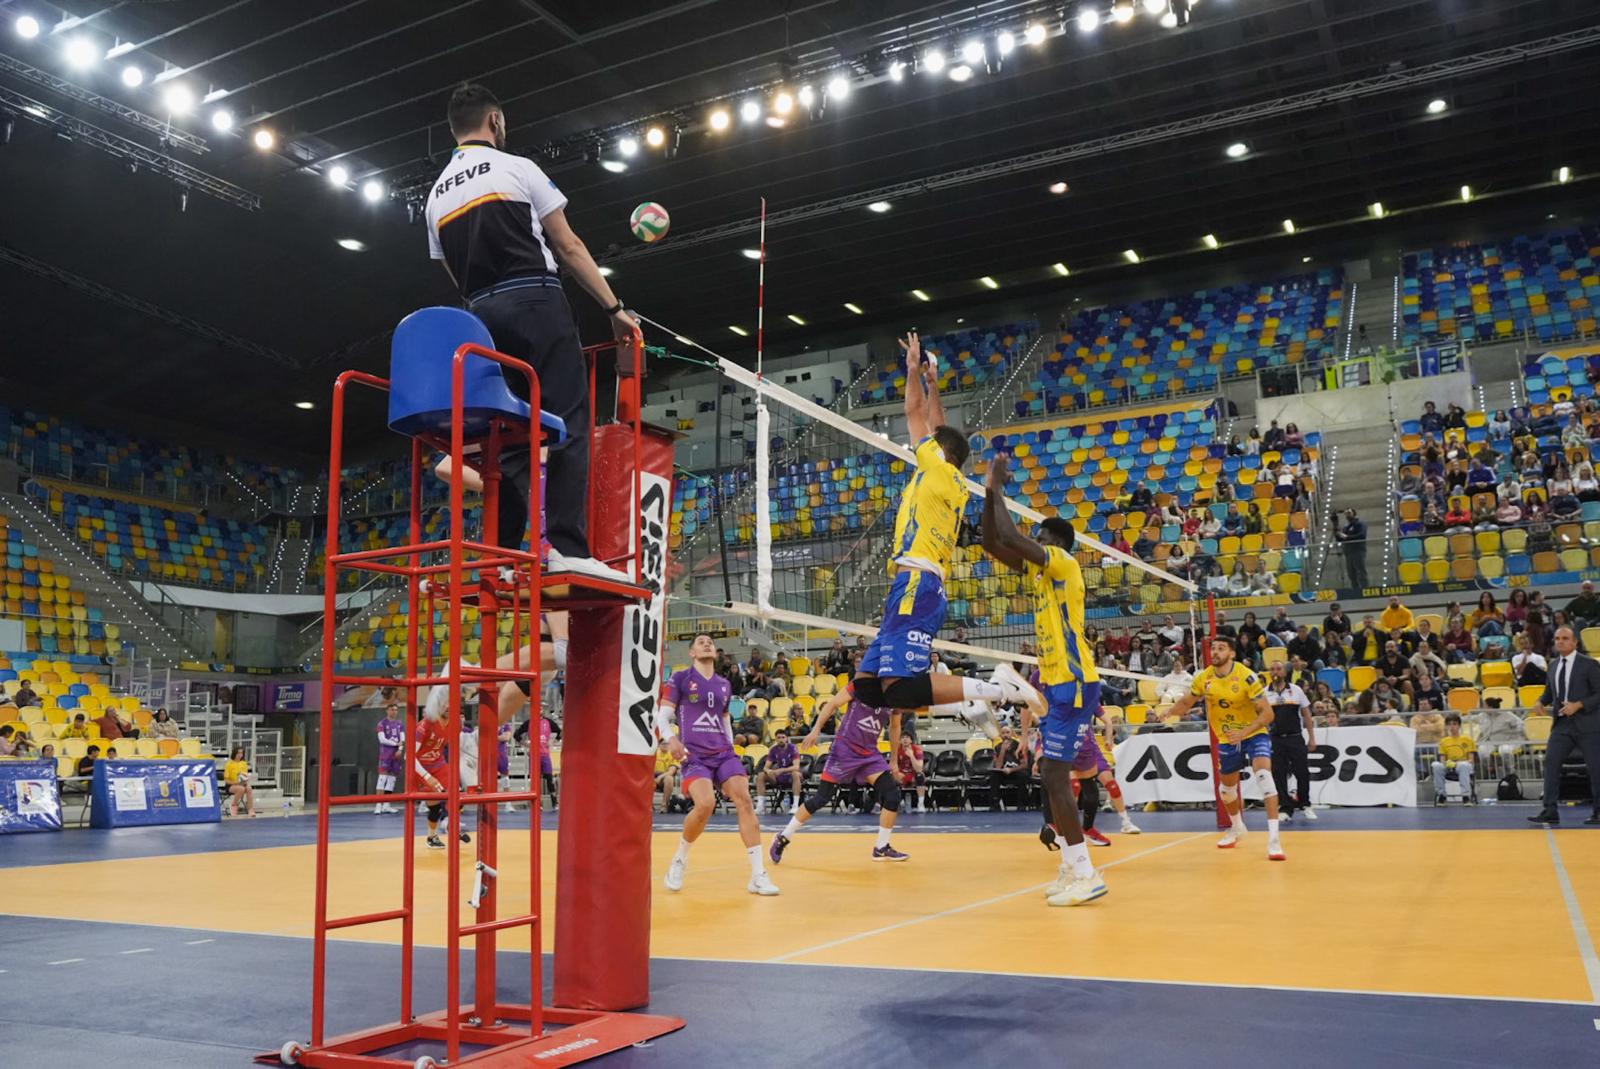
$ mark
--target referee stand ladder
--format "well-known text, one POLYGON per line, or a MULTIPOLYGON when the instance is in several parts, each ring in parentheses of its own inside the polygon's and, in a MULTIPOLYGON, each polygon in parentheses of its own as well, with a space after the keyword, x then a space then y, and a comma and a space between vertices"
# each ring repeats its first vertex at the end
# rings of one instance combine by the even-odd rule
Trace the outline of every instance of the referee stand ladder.
MULTIPOLYGON (((505 681, 528 683, 532 718, 540 717, 540 661, 495 667, 501 623, 508 619, 512 650, 538 646, 540 612, 572 610, 574 652, 584 640, 615 658, 622 624, 632 614, 664 613, 662 563, 650 560, 651 538, 640 526, 646 455, 664 452, 670 481, 671 439, 642 423, 639 403, 643 369, 642 340, 587 350, 592 448, 589 525, 598 556, 644 582, 544 572, 540 551, 495 545, 502 454, 509 448, 557 447, 568 435, 562 420, 540 409, 540 381, 529 364, 496 351, 485 325, 465 310, 440 307, 413 312, 394 331, 390 380, 352 369, 338 376, 333 390, 326 556, 311 1024, 309 1043, 291 1041, 255 1061, 316 1067, 567 1066, 681 1029, 681 1019, 624 1012, 648 1001, 649 797, 649 760, 617 744, 618 671, 599 672, 575 652, 569 656, 568 689, 584 688, 583 701, 567 700, 568 733, 596 739, 594 760, 567 763, 577 797, 643 790, 643 827, 628 832, 632 855, 606 869, 629 901, 643 902, 608 925, 602 905, 615 890, 568 862, 564 837, 557 882, 556 1005, 544 1005, 540 790, 498 791, 498 691, 505 681), (353 550, 341 549, 341 476, 347 388, 353 384, 388 393, 390 428, 411 438, 409 529, 406 544, 353 550), (403 860, 398 907, 359 915, 330 916, 330 813, 335 806, 370 806, 381 799, 403 805, 403 860), (410 713, 401 792, 330 797, 336 695, 353 687, 403 688, 410 713), (358 926, 399 924, 399 987, 395 1022, 328 1037, 329 935, 358 926), (349 571, 380 572, 405 581, 408 618, 403 669, 392 675, 345 671, 337 661, 335 600, 341 577, 349 571), (416 903, 416 803, 444 804, 447 817, 444 1008, 419 1012, 414 1004, 418 917, 438 910, 416 903), (446 452, 456 474, 468 463, 483 476, 481 541, 467 538, 462 480, 451 480, 448 538, 425 540, 422 501, 431 455, 446 452), (500 804, 528 802, 528 904, 502 916, 497 885, 502 876, 500 804), (425 790, 416 771, 417 711, 434 685, 448 685, 447 757, 439 791, 425 790), (497 933, 518 927, 529 931, 527 989, 500 990, 497 933), (616 348, 620 369, 616 423, 594 427, 596 357, 616 348), (459 782, 463 685, 478 685, 478 783, 459 782), (563 999, 563 942, 579 957, 609 956, 621 979, 574 985, 563 999), (468 606, 477 608, 481 667, 464 664, 468 606), (465 810, 478 811, 473 857, 465 857, 458 836, 465 810), (433 654, 436 605, 449 621, 447 650, 437 662, 433 654), (609 704, 609 730, 574 730, 609 704), (527 379, 529 402, 518 399, 505 384, 513 373, 527 379), (470 992, 462 992, 463 945, 472 951, 470 992), (609 553, 602 557, 601 535, 610 523, 609 553), (473 878, 471 899, 464 899, 463 875, 473 878)), ((531 455, 528 517, 542 517, 541 466, 531 455)), ((562 806, 562 830, 600 815, 562 806)), ((342 878, 371 883, 365 871, 342 878)))

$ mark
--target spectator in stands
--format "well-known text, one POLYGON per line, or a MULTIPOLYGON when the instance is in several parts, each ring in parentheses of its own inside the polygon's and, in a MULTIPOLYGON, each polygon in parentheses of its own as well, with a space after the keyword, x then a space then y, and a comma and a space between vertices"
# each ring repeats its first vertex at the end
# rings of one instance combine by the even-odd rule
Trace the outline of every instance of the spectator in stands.
POLYGON ((1352 639, 1352 664, 1375 665, 1383 655, 1386 636, 1377 629, 1375 618, 1369 615, 1363 618, 1361 630, 1355 633, 1352 639))
POLYGON ((1258 556, 1254 571, 1250 573, 1250 590, 1252 594, 1268 594, 1277 592, 1277 578, 1275 574, 1267 570, 1264 559, 1258 556))
POLYGON ((1153 561, 1158 543, 1155 533, 1155 525, 1151 524, 1142 528, 1133 547, 1135 555, 1141 560, 1148 563, 1153 561))
POLYGON ((1185 628, 1177 624, 1173 615, 1167 615, 1158 634, 1162 641, 1169 646, 1178 646, 1182 645, 1186 637, 1187 632, 1185 628))
POLYGON ((1401 471, 1397 482, 1396 489, 1398 495, 1402 500, 1415 499, 1420 497, 1423 484, 1420 471, 1408 466, 1401 471))
POLYGON ((1238 435, 1236 434, 1231 437, 1227 447, 1227 457, 1241 457, 1245 455, 1245 451, 1238 435))
POLYGON ((1248 503, 1245 515, 1245 534, 1264 534, 1266 521, 1257 502, 1252 501, 1248 503))
POLYGON ((1404 691, 1397 688, 1387 679, 1380 679, 1364 694, 1372 696, 1373 704, 1369 711, 1371 714, 1378 715, 1390 712, 1398 712, 1405 708, 1407 703, 1404 691))
POLYGON ((1408 661, 1408 668, 1411 680, 1411 696, 1415 707, 1419 710, 1439 710, 1445 706, 1445 695, 1438 682, 1429 671, 1410 666, 1408 661))
POLYGON ((1491 439, 1500 440, 1509 438, 1511 434, 1511 424, 1504 410, 1496 410, 1490 418, 1488 428, 1491 439))
POLYGON ((1593 466, 1589 461, 1582 461, 1574 473, 1574 489, 1576 494, 1581 502, 1600 501, 1600 479, 1597 479, 1593 466))
POLYGON ((1015 788, 1020 798, 1031 776, 1032 768, 1032 755, 1019 739, 1009 724, 1001 727, 1001 738, 995 749, 994 759, 990 772, 990 811, 1002 810, 1002 789, 1008 787, 1015 788))
POLYGON ((1331 642, 1333 636, 1347 636, 1353 631, 1351 622, 1344 612, 1340 603, 1335 602, 1330 605, 1329 611, 1322 624, 1322 634, 1331 642))
POLYGON ((1582 505, 1577 496, 1572 492, 1569 481, 1567 490, 1560 492, 1552 491, 1549 503, 1550 520, 1556 523, 1576 522, 1582 518, 1582 505))
MULTIPOLYGON (((1127 540, 1126 529, 1116 531, 1114 539, 1111 543, 1111 549, 1126 556, 1134 556, 1135 554, 1132 544, 1127 540)), ((1110 566, 1115 562, 1109 556, 1102 558, 1102 566, 1110 566)))
POLYGON ((164 738, 177 739, 181 736, 179 726, 165 708, 159 708, 151 722, 149 730, 150 737, 159 739, 164 738))
MULTIPOLYGON (((1232 596, 1245 596, 1250 592, 1251 586, 1250 577, 1246 570, 1242 559, 1236 559, 1227 583, 1227 593, 1232 596)), ((1247 614, 1247 621, 1251 615, 1247 614)))
POLYGON ((1297 424, 1291 421, 1286 425, 1284 433, 1284 444, 1286 448, 1297 449, 1303 448, 1305 439, 1297 424))
POLYGON ((115 705, 108 705, 94 722, 99 725, 101 737, 110 740, 125 738, 135 739, 139 738, 139 732, 115 705))
POLYGON ((76 713, 74 717, 72 723, 63 730, 60 737, 65 738, 89 738, 88 722, 84 713, 76 713))
POLYGON ((1565 611, 1573 626, 1580 629, 1584 627, 1595 626, 1600 620, 1600 596, 1596 595, 1593 581, 1585 580, 1580 585, 1580 594, 1572 599, 1566 606, 1565 611))
POLYGON ((902 734, 896 762, 896 774, 903 792, 909 792, 914 786, 917 798, 916 811, 920 813, 926 812, 926 802, 927 782, 925 772, 925 750, 911 735, 902 734))
POLYGON ((101 750, 98 745, 91 745, 87 748, 85 756, 79 759, 76 768, 76 776, 81 777, 92 776, 94 763, 100 758, 101 750))
POLYGON ((1478 712, 1478 730, 1476 740, 1483 748, 1486 756, 1491 752, 1489 747, 1508 746, 1528 742, 1523 719, 1515 713, 1502 708, 1502 700, 1496 696, 1484 699, 1484 708, 1478 712))
POLYGON ((1443 517, 1443 522, 1447 530, 1459 530, 1472 528, 1473 518, 1469 509, 1467 499, 1460 496, 1453 496, 1448 510, 1443 517))
POLYGON ((1282 448, 1284 440, 1284 432, 1279 426, 1278 421, 1274 419, 1270 421, 1269 427, 1262 439, 1263 449, 1269 451, 1278 450, 1282 448))
MULTIPOLYGON (((1161 677, 1157 685, 1160 702, 1174 702, 1192 687, 1194 677, 1187 668, 1185 655, 1181 649, 1175 652, 1172 669, 1161 677)), ((1204 711, 1197 709, 1190 715, 1197 719, 1204 717, 1204 711)))
MULTIPOLYGON (((1221 527, 1222 533, 1227 536, 1241 536, 1246 533, 1245 517, 1240 513, 1236 503, 1231 503, 1228 508, 1222 521, 1221 527)), ((1224 484, 1228 480, 1222 480, 1224 484)))
POLYGON ((1246 611, 1243 621, 1237 632, 1237 647, 1239 659, 1250 667, 1259 669, 1261 662, 1261 652, 1267 644, 1266 631, 1259 624, 1255 612, 1246 611))
POLYGON ((1474 491, 1492 489, 1496 481, 1495 474, 1491 468, 1487 466, 1481 456, 1473 461, 1468 473, 1467 484, 1474 491))
POLYGON ((41 700, 33 690, 29 681, 23 680, 15 694, 12 696, 12 700, 18 709, 42 705, 41 700))
POLYGON ((1454 403, 1449 403, 1444 419, 1444 426, 1445 430, 1454 429, 1464 430, 1466 426, 1466 416, 1465 411, 1461 406, 1454 403))
POLYGON ((1530 648, 1527 633, 1515 635, 1514 644, 1516 651, 1511 660, 1515 681, 1518 686, 1544 685, 1548 680, 1547 671, 1548 663, 1545 655, 1530 648))
POLYGON ((743 694, 745 689, 744 677, 736 660, 726 650, 719 648, 717 653, 716 672, 730 682, 731 693, 737 695, 743 694))
POLYGON ((1578 448, 1587 451, 1589 439, 1587 431, 1579 414, 1574 413, 1563 430, 1562 435, 1562 445, 1567 448, 1578 448))
POLYGON ((1338 530, 1336 538, 1344 550, 1347 581, 1355 588, 1365 588, 1368 584, 1366 561, 1367 527, 1354 508, 1346 509, 1344 524, 1338 530))
POLYGON ((1487 590, 1480 594, 1477 607, 1470 617, 1470 629, 1480 633, 1487 627, 1492 628, 1491 634, 1501 634, 1506 623, 1504 613, 1499 609, 1493 594, 1487 590))
MULTIPOLYGON (((222 781, 228 796, 228 804, 227 816, 237 816, 238 805, 241 798, 245 803, 249 817, 255 817, 252 778, 244 746, 236 746, 233 751, 223 771, 222 781)), ((113 750, 108 756, 114 754, 113 750)))
POLYGON ((16 753, 17 745, 17 738, 13 724, 7 723, 0 726, 0 757, 7 757, 12 756, 16 753))
POLYGON ((1436 795, 1434 805, 1439 806, 1445 805, 1447 776, 1453 771, 1461 788, 1463 802, 1468 805, 1476 804, 1476 799, 1473 784, 1473 760, 1476 755, 1476 743, 1462 732, 1462 722, 1459 713, 1451 712, 1446 718, 1445 735, 1438 741, 1439 755, 1431 764, 1436 795))
POLYGON ((1302 624, 1296 630, 1293 638, 1288 641, 1287 645, 1290 656, 1301 659, 1314 671, 1319 671, 1324 667, 1322 643, 1314 631, 1307 625, 1302 624))
POLYGON ((1154 498, 1151 489, 1145 483, 1139 482, 1130 495, 1128 507, 1130 511, 1149 512, 1154 508, 1154 498))
POLYGON ((38 759, 52 761, 56 760, 57 756, 54 744, 47 742, 39 747, 38 759))
POLYGON ((1473 529, 1477 531, 1495 531, 1499 530, 1496 501, 1493 494, 1489 492, 1476 493, 1471 500, 1471 513, 1473 529))
POLYGON ((1331 635, 1324 633, 1322 637, 1323 643, 1322 661, 1325 668, 1346 668, 1350 663, 1349 651, 1344 644, 1345 636, 1335 633, 1331 635))
POLYGON ((823 660, 823 671, 827 674, 836 674, 849 671, 850 667, 849 653, 844 644, 842 638, 835 640, 832 647, 823 660))
POLYGON ((1526 628, 1528 614, 1528 598, 1526 589, 1519 587, 1512 590, 1504 610, 1505 630, 1510 634, 1517 634, 1526 628))
POLYGON ((1374 666, 1378 671, 1380 679, 1385 681, 1398 690, 1409 692, 1410 661, 1402 650, 1399 643, 1391 639, 1384 644, 1383 652, 1374 666))
POLYGON ((1244 444, 1244 454, 1251 457, 1259 456, 1263 448, 1261 436, 1257 427, 1252 426, 1244 444))
POLYGON ((1520 488, 1517 488, 1518 493, 1514 496, 1502 496, 1495 514, 1496 523, 1503 529, 1518 526, 1522 523, 1524 517, 1520 502, 1520 488))
POLYGON ((1529 649, 1547 656, 1550 654, 1551 638, 1555 629, 1550 611, 1544 600, 1543 592, 1535 590, 1528 600, 1528 608, 1525 632, 1529 649))
POLYGON ((1198 530, 1199 537, 1203 539, 1217 538, 1221 534, 1222 528, 1222 523, 1211 510, 1207 509, 1202 512, 1201 521, 1198 530))
POLYGON ((1210 589, 1219 589, 1225 587, 1221 567, 1216 558, 1201 545, 1195 551, 1190 563, 1189 576, 1192 581, 1210 589))
POLYGON ((1182 543, 1177 543, 1172 546, 1167 558, 1163 565, 1165 569, 1173 574, 1183 578, 1189 578, 1190 560, 1186 554, 1182 543))
POLYGON ((666 746, 662 746, 657 750, 654 773, 655 787, 661 794, 662 798, 660 812, 669 813, 676 809, 675 802, 678 795, 678 779, 680 763, 666 746))
POLYGON ((1237 629, 1229 623, 1226 612, 1219 610, 1216 614, 1216 634, 1221 637, 1232 639, 1237 639, 1237 629))
POLYGON ((1528 492, 1525 508, 1525 521, 1528 533, 1527 552, 1531 554, 1554 551, 1554 536, 1549 509, 1537 492, 1528 492))
POLYGON ((1425 402, 1423 413, 1418 421, 1423 434, 1437 436, 1442 433, 1444 425, 1443 417, 1437 411, 1436 404, 1431 401, 1425 402))

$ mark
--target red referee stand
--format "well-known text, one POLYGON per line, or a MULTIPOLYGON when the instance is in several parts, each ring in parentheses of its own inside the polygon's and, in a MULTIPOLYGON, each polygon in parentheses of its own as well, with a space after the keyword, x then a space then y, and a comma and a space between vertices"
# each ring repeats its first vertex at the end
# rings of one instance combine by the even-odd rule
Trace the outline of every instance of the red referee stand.
MULTIPOLYGON (((501 456, 508 447, 554 445, 566 436, 561 421, 540 411, 540 383, 529 364, 495 351, 480 321, 459 309, 437 308, 407 316, 395 333, 390 380, 355 370, 340 374, 333 389, 326 566, 311 1025, 310 1042, 291 1041, 255 1061, 318 1067, 568 1066, 680 1029, 682 1019, 621 1012, 648 1002, 651 792, 654 742, 647 713, 636 731, 637 694, 659 689, 665 597, 650 595, 663 586, 672 458, 671 439, 641 421, 638 390, 643 370, 642 340, 588 349, 592 424, 597 355, 615 348, 624 376, 615 422, 593 429, 589 525, 595 555, 641 582, 542 572, 540 554, 468 539, 462 482, 451 483, 449 538, 425 542, 420 499, 432 451, 446 452, 456 473, 469 464, 484 478, 482 537, 495 537, 501 456), (419 709, 426 687, 449 685, 448 761, 442 791, 427 791, 414 779, 415 730, 408 735, 403 791, 381 797, 402 804, 405 824, 399 908, 356 916, 329 915, 331 808, 373 805, 378 795, 330 796, 335 688, 357 686, 403 688, 409 709, 419 709), (494 666, 500 622, 509 618, 513 650, 537 643, 541 611, 572 611, 557 889, 555 1005, 544 1005, 540 791, 500 792, 493 759, 480 760, 478 784, 458 782, 462 684, 482 684, 491 695, 508 679, 530 684, 533 717, 540 715, 540 665, 494 666), (411 436, 409 537, 406 544, 349 552, 340 549, 341 479, 346 392, 354 384, 390 393, 390 427, 411 436), (447 835, 446 1005, 422 1011, 413 1004, 417 904, 415 890, 416 804, 444 802, 451 827, 460 827, 464 809, 478 809, 473 896, 462 885, 462 843, 447 835), (341 929, 398 921, 401 931, 396 1020, 390 1024, 331 1037, 327 1034, 328 940, 341 929), (385 573, 405 581, 408 615, 405 668, 394 676, 343 673, 334 648, 338 579, 349 570, 385 573), (528 801, 529 902, 502 907, 496 888, 501 840, 499 805, 528 801), (527 927, 530 1005, 509 1001, 498 989, 497 932, 527 927), (465 607, 478 607, 483 667, 463 665, 465 607), (450 621, 448 652, 438 664, 432 656, 435 605, 450 621), (507 391, 502 373, 527 379, 529 403, 507 391), (461 991, 463 944, 473 952, 471 992, 461 991)), ((493 699, 479 703, 479 754, 492 755, 498 743, 497 706, 493 699)), ((540 517, 540 465, 530 456, 529 517, 540 517)))

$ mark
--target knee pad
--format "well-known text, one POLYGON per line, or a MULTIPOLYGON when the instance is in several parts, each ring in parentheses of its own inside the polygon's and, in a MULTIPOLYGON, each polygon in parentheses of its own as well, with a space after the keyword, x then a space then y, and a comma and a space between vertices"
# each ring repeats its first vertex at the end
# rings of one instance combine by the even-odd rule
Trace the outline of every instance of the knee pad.
POLYGON ((805 800, 802 804, 809 814, 814 815, 820 810, 831 803, 837 791, 837 785, 824 779, 815 793, 805 800))
POLYGON ((1220 788, 1220 795, 1225 804, 1230 805, 1238 800, 1239 792, 1236 785, 1223 784, 1220 788))
POLYGON ((902 792, 899 785, 889 773, 883 773, 877 778, 873 785, 874 793, 879 804, 885 812, 898 812, 902 798, 902 792))
POLYGON ((1075 778, 1071 782, 1073 796, 1075 800, 1080 797, 1082 788, 1083 781, 1075 778))
POLYGON ((881 682, 877 676, 856 676, 850 686, 855 699, 871 707, 883 707, 885 703, 881 682))
POLYGON ((1118 782, 1113 778, 1110 783, 1106 785, 1107 794, 1114 799, 1121 799, 1123 793, 1118 782))
POLYGON ((1270 770, 1258 768, 1253 770, 1252 776, 1265 797, 1277 795, 1277 789, 1270 770))
POLYGON ((932 685, 930 675, 923 674, 912 677, 895 679, 882 688, 885 706, 896 709, 919 709, 932 705, 932 685))
POLYGON ((1079 796, 1079 808, 1091 812, 1098 810, 1100 799, 1099 785, 1096 779, 1091 778, 1079 781, 1081 785, 1081 792, 1079 796))

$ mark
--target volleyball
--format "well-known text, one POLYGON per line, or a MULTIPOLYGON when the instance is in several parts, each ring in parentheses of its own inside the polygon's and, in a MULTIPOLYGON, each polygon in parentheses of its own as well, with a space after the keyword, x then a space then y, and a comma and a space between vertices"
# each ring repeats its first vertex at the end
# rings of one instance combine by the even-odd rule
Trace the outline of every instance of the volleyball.
POLYGON ((666 236, 670 226, 670 218, 665 208, 656 202, 646 202, 641 204, 633 211, 630 221, 630 227, 635 237, 646 243, 652 243, 666 236))

